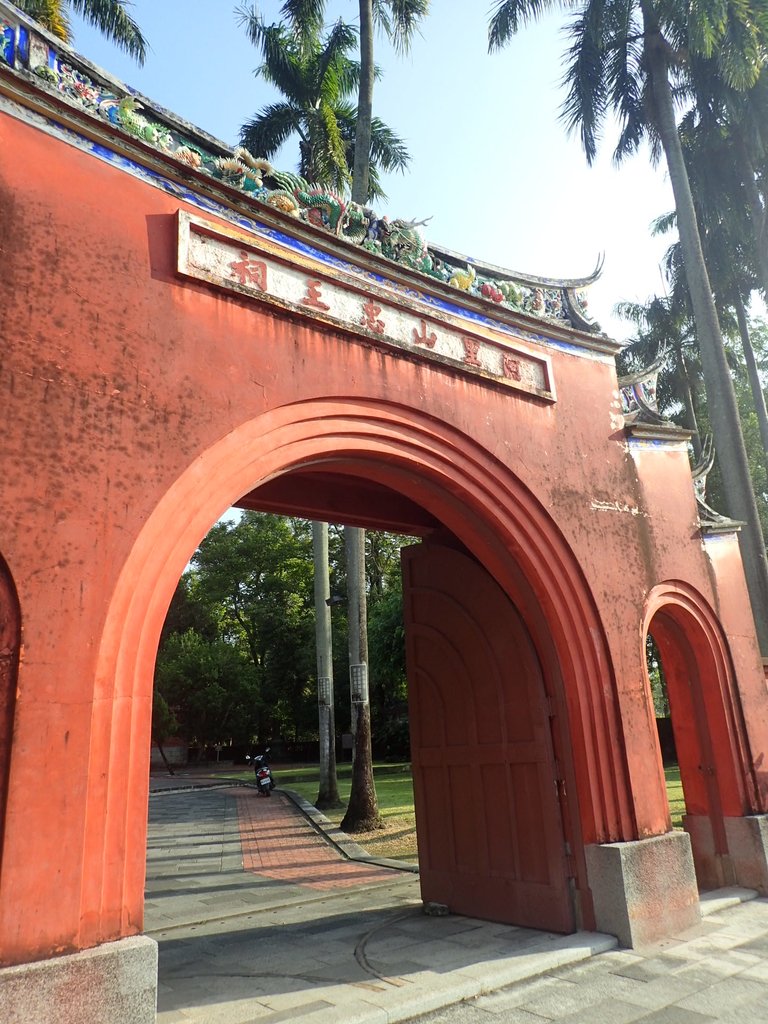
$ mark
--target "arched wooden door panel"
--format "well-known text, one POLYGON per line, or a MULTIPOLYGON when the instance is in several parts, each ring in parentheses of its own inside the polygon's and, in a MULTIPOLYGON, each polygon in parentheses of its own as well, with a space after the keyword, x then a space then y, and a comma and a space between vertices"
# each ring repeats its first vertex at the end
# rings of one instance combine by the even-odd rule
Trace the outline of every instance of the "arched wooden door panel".
POLYGON ((538 658, 519 613, 483 567, 462 552, 435 544, 421 544, 402 551, 412 757, 422 896, 425 900, 447 904, 452 911, 502 922, 569 932, 575 927, 567 879, 564 837, 561 824, 544 683, 538 658))

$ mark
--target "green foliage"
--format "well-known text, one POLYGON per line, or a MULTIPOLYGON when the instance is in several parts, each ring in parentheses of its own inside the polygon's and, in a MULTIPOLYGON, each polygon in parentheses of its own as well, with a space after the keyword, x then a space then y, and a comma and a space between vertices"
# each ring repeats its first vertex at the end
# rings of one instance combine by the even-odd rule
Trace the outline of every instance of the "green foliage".
POLYGON ((405 634, 403 620, 403 603, 401 582, 397 580, 386 594, 370 606, 368 635, 371 670, 371 695, 372 741, 377 757, 410 757, 410 743, 407 697, 408 693, 405 660, 405 634))
MULTIPOLYGON (((161 739, 177 731, 195 745, 269 743, 280 739, 297 742, 318 735, 311 526, 307 521, 245 511, 237 522, 217 522, 198 548, 172 599, 161 636, 155 679, 155 735, 161 739)), ((372 531, 367 534, 372 713, 379 749, 407 754, 407 712, 399 548, 411 539, 372 531)), ((334 665, 337 732, 350 730, 346 601, 333 606, 334 665)), ((346 594, 346 570, 341 530, 330 528, 329 545, 332 595, 346 594)))
POLYGON ((314 674, 314 622, 312 606, 312 560, 310 527, 305 521, 245 512, 238 522, 218 522, 201 543, 171 602, 157 661, 155 692, 174 712, 185 737, 200 746, 216 743, 264 743, 278 737, 296 740, 313 733, 317 726, 314 674))
MULTIPOLYGON (((299 137, 299 174, 308 181, 345 194, 351 183, 357 111, 350 99, 359 85, 360 65, 350 56, 358 39, 353 28, 339 20, 326 34, 322 34, 323 4, 301 2, 285 3, 282 13, 287 23, 267 25, 254 8, 240 7, 237 12, 250 40, 260 51, 263 60, 256 73, 279 90, 284 100, 264 107, 241 128, 240 142, 256 156, 271 157, 293 134, 299 137)), ((404 170, 409 159, 405 143, 376 117, 372 123, 371 151, 373 176, 369 198, 384 197, 379 182, 381 171, 404 170)))
POLYGON ((165 738, 173 736, 179 731, 180 725, 175 714, 170 708, 160 689, 156 688, 154 693, 152 713, 152 738, 161 743, 165 738))
POLYGON ((562 115, 569 130, 578 130, 588 162, 593 162, 607 114, 614 113, 621 130, 614 156, 618 160, 636 151, 644 137, 655 145, 658 141, 657 110, 649 79, 649 53, 652 47, 663 49, 663 58, 677 84, 685 75, 691 58, 711 59, 719 78, 738 91, 750 88, 758 81, 768 30, 763 0, 717 0, 717 4, 684 4, 680 2, 648 3, 632 0, 494 0, 489 25, 489 49, 493 51, 507 44, 520 28, 555 8, 568 11, 570 18, 567 31, 570 38, 563 81, 569 88, 562 115))
MULTIPOLYGON (((694 326, 687 303, 675 302, 676 288, 668 299, 655 297, 645 304, 621 303, 616 308, 619 313, 635 323, 638 328, 635 338, 624 349, 617 360, 619 373, 632 373, 650 365, 660 352, 666 353, 658 378, 657 399, 660 411, 675 422, 705 438, 711 431, 694 326)), ((763 535, 768 538, 768 480, 764 448, 741 345, 736 332, 727 338, 726 349, 735 391, 750 473, 763 535)), ((768 324, 758 319, 749 320, 749 333, 758 366, 764 379, 768 376, 768 324)), ((726 514, 727 506, 720 470, 716 464, 707 481, 707 502, 715 510, 726 514)), ((694 437, 695 455, 701 451, 694 437)), ((723 323, 736 329, 724 316, 723 323)))
POLYGON ((664 773, 672 827, 674 829, 682 829, 682 819, 686 811, 685 802, 679 768, 676 764, 665 768, 664 773))
POLYGON ((649 633, 646 637, 646 661, 653 699, 655 714, 657 718, 669 718, 670 712, 666 682, 658 649, 652 636, 649 633))
POLYGON ((168 636, 158 659, 155 681, 155 704, 165 704, 171 711, 186 738, 201 747, 214 744, 245 743, 250 740, 253 729, 253 706, 256 694, 252 669, 242 652, 219 637, 210 642, 191 629, 183 633, 173 633, 168 636))
POLYGON ((127 0, 16 0, 15 5, 64 41, 69 42, 73 39, 69 12, 74 11, 95 27, 104 35, 136 59, 139 64, 143 64, 147 54, 148 44, 138 25, 130 15, 127 8, 131 5, 127 0))
MULTIPOLYGON (((736 364, 734 374, 734 381, 751 477, 756 496, 759 516, 764 537, 768 538, 768 474, 766 468, 766 458, 753 398, 742 355, 739 351, 734 360, 736 364)), ((765 381, 768 370, 768 324, 764 321, 752 321, 750 325, 750 337, 761 377, 765 381)))

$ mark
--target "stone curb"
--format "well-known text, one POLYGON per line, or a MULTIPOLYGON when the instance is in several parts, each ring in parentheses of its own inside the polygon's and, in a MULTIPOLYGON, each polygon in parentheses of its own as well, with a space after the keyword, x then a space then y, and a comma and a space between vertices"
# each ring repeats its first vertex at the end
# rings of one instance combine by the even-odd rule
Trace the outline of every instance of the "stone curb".
POLYGON ((149 797, 160 796, 167 794, 177 794, 183 792, 187 792, 198 791, 208 789, 233 787, 238 785, 251 786, 253 789, 252 785, 246 782, 241 783, 230 781, 217 781, 213 780, 209 782, 158 788, 153 790, 150 786, 149 797))
POLYGON ((757 898, 759 893, 755 890, 734 886, 720 889, 709 892, 702 892, 699 896, 700 913, 703 918, 720 911, 757 898))

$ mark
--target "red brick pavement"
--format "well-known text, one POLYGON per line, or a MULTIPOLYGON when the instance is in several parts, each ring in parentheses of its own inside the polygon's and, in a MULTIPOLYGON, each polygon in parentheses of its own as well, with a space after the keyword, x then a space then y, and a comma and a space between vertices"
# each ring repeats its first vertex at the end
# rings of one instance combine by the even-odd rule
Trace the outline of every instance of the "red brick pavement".
POLYGON ((310 888, 324 890, 391 881, 400 875, 396 870, 349 861, 319 835, 287 796, 275 791, 270 798, 259 797, 252 789, 237 797, 239 821, 244 869, 275 880, 293 882, 310 888))

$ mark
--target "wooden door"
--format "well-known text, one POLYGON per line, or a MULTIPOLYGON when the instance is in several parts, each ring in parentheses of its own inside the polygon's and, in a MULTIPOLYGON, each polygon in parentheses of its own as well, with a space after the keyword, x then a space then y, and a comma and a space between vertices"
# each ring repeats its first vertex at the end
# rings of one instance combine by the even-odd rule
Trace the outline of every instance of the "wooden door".
POLYGON ((488 920, 567 932, 574 929, 545 690, 540 663, 520 614, 484 568, 469 556, 441 545, 426 543, 403 549, 404 605, 412 756, 422 899, 446 904, 451 911, 488 920))

